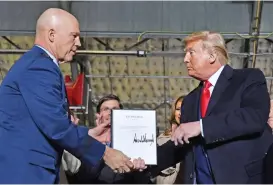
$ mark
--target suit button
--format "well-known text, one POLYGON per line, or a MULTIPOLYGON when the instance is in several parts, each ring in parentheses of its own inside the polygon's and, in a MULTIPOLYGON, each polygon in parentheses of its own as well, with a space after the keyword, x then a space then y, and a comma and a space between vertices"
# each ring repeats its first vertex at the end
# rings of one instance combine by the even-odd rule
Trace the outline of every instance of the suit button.
POLYGON ((190 177, 191 180, 193 178, 193 174, 191 172, 190 177))

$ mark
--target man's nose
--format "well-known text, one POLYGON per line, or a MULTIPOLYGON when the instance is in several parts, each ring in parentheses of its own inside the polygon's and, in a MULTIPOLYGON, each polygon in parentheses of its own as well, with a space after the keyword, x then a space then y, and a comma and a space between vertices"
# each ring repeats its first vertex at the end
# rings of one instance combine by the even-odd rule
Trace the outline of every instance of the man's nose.
POLYGON ((184 61, 183 59, 184 63, 189 63, 189 54, 187 52, 184 57, 184 61))
POLYGON ((80 37, 77 37, 75 45, 79 48, 80 46, 81 48, 81 44, 80 37))

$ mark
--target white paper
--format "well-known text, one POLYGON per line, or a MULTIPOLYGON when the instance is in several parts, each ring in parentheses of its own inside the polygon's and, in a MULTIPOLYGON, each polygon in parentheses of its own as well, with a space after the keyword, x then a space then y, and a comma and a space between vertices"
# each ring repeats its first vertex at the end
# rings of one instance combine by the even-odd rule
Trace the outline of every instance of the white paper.
POLYGON ((142 158, 145 162, 145 164, 150 165, 157 165, 157 153, 156 130, 156 110, 113 110, 112 113, 112 148, 122 151, 126 155, 132 159, 142 158))

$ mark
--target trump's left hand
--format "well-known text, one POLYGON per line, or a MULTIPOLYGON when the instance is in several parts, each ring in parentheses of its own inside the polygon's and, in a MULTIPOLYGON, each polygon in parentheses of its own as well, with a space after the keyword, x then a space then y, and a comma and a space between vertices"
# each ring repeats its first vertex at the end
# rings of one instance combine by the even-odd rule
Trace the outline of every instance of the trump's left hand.
POLYGON ((189 138, 195 137, 201 134, 201 126, 199 121, 194 121, 196 122, 191 122, 180 124, 176 129, 172 135, 172 136, 171 140, 174 141, 175 145, 178 145, 178 143, 182 144, 187 143, 189 143, 189 138))

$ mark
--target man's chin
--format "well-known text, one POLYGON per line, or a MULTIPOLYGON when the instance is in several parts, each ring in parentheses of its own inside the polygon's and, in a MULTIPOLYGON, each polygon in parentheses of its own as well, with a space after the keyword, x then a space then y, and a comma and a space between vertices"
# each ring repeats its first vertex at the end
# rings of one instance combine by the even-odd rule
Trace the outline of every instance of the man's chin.
POLYGON ((190 71, 188 71, 188 76, 195 78, 194 77, 194 73, 190 71))
POLYGON ((64 63, 71 62, 73 60, 73 56, 66 56, 64 60, 64 63))
POLYGON ((188 76, 192 77, 193 78, 198 79, 197 75, 195 75, 197 74, 193 72, 195 71, 189 70, 188 71, 188 76))
POLYGON ((59 65, 60 64, 66 63, 66 61, 59 61, 59 65))

